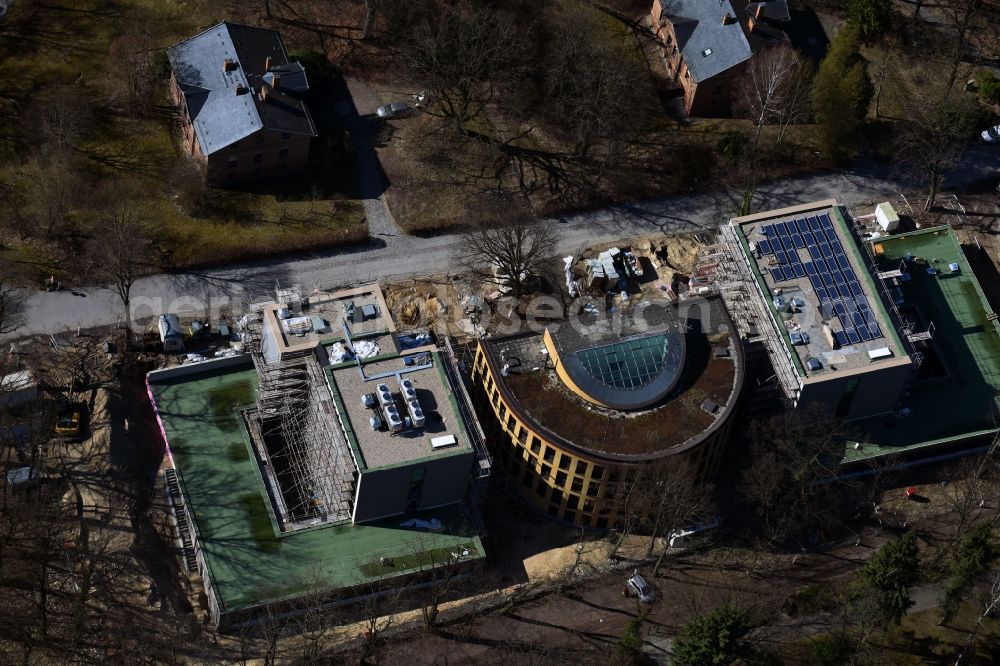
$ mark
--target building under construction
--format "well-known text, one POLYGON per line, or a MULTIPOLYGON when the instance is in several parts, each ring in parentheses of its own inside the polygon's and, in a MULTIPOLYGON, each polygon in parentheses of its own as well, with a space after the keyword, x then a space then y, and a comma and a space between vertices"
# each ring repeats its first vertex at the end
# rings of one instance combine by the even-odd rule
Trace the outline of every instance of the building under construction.
POLYGON ((867 210, 850 210, 833 199, 735 218, 722 227, 714 285, 720 290, 749 350, 765 349, 783 396, 791 408, 812 402, 824 405, 834 416, 851 422, 852 438, 845 446, 845 463, 896 454, 943 456, 989 440, 997 431, 995 418, 1000 402, 1000 326, 953 230, 946 226, 905 231, 888 202, 867 210))
POLYGON ((397 334, 377 284, 354 289, 301 295, 296 288, 278 291, 275 302, 252 305, 240 323, 245 354, 149 373, 148 387, 167 447, 166 484, 185 565, 202 576, 214 620, 222 628, 251 619, 262 606, 280 604, 291 608, 302 594, 319 595, 334 602, 374 593, 389 580, 403 581, 443 566, 469 567, 484 556, 470 505, 475 503, 489 477, 490 461, 448 346, 437 347, 426 336, 397 334))

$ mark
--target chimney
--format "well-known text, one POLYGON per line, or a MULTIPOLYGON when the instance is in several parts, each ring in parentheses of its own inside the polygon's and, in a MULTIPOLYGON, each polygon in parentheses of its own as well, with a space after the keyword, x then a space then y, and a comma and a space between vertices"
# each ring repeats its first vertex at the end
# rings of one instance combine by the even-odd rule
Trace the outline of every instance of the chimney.
POLYGON ((237 68, 236 62, 230 58, 225 58, 224 61, 224 71, 228 72, 233 71, 237 68))
POLYGON ((754 15, 748 17, 747 23, 749 31, 751 32, 755 29, 757 21, 754 15))
POLYGON ((269 71, 271 67, 271 57, 267 56, 265 60, 265 65, 264 67, 265 71, 269 71))
POLYGON ((277 90, 279 86, 280 82, 280 76, 276 73, 272 75, 271 85, 272 89, 277 90))
POLYGON ((263 84, 262 84, 260 88, 260 98, 261 102, 262 102, 266 101, 267 97, 267 86, 263 84))
POLYGON ((724 25, 729 25, 735 23, 735 20, 731 13, 726 12, 723 18, 722 23, 724 25))
POLYGON ((764 6, 763 2, 762 2, 757 5, 755 12, 755 17, 758 19, 762 18, 762 16, 764 12, 764 6))

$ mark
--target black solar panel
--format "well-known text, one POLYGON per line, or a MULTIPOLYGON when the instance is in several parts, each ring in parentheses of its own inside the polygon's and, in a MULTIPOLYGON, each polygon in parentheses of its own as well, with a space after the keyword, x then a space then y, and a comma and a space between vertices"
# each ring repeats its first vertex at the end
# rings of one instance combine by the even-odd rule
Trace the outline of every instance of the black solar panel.
POLYGON ((777 282, 807 277, 820 303, 824 318, 838 317, 843 330, 833 333, 841 346, 881 338, 882 334, 868 303, 859 280, 839 238, 829 213, 818 215, 764 226, 761 230, 767 238, 757 245, 762 255, 773 254, 779 267, 770 269, 771 277, 777 282), (802 262, 796 249, 807 248, 810 260, 802 262))

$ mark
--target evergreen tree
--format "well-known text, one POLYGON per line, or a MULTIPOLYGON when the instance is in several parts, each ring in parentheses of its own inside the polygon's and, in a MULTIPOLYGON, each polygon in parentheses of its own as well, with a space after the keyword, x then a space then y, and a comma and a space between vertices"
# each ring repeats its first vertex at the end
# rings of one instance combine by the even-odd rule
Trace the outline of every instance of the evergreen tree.
POLYGON ((831 44, 828 54, 821 63, 813 84, 812 97, 816 120, 821 125, 819 138, 822 151, 834 159, 840 160, 849 156, 856 146, 865 119, 872 90, 866 69, 866 64, 859 52, 860 34, 857 27, 848 22, 841 30, 831 44))
POLYGON ((747 637, 753 627, 745 612, 730 606, 716 608, 709 614, 694 619, 685 626, 682 634, 677 640, 673 654, 673 663, 682 664, 686 666, 707 666, 731 663, 739 659, 745 662, 753 661, 756 652, 747 637))
POLYGON ((860 573, 861 580, 874 592, 880 623, 884 627, 899 622, 913 603, 910 597, 910 589, 919 579, 919 561, 916 537, 912 531, 903 536, 886 544, 866 562, 860 573))
POLYGON ((950 569, 948 583, 945 589, 942 602, 943 622, 949 619, 957 608, 962 599, 964 593, 980 574, 987 570, 999 555, 991 542, 993 528, 985 522, 974 528, 965 538, 959 547, 957 556, 950 569))
POLYGON ((848 11, 848 19, 859 31, 861 38, 867 41, 882 34, 888 28, 890 19, 890 0, 850 0, 848 11))

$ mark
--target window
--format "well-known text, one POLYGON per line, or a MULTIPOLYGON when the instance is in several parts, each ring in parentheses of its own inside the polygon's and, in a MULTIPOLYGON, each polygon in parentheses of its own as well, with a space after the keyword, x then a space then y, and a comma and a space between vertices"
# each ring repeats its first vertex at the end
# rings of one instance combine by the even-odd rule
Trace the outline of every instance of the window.
POLYGON ((702 53, 703 57, 707 57, 711 55, 712 54, 712 50, 711 48, 707 48, 702 51, 702 53))
POLYGON ((530 449, 533 453, 538 454, 541 448, 540 441, 537 437, 533 436, 532 435, 530 445, 530 449))
POLYGON ((515 426, 515 420, 513 416, 514 415, 510 415, 507 420, 507 429, 512 432, 514 430, 515 426))
POLYGON ((570 466, 571 460, 570 456, 564 454, 560 455, 559 468, 563 470, 568 470, 570 466))
POLYGON ((230 156, 227 161, 227 167, 230 169, 236 169, 238 162, 238 158, 235 156, 230 156))
POLYGON ((839 418, 843 418, 849 413, 852 402, 859 385, 859 378, 855 377, 847 380, 844 384, 841 395, 836 408, 835 415, 839 418))
POLYGON ((547 487, 542 479, 539 479, 535 489, 536 494, 543 499, 546 496, 547 487))
POLYGON ((563 496, 561 491, 557 489, 553 489, 551 493, 550 501, 555 504, 559 504, 562 502, 563 496))
POLYGON ((592 479, 602 479, 604 475, 604 468, 600 466, 595 466, 592 475, 592 479))
POLYGON ((559 507, 556 505, 550 505, 547 510, 548 515, 553 517, 557 517, 559 512, 559 507))
POLYGON ((279 159, 287 159, 288 155, 288 148, 280 148, 279 151, 279 159))
POLYGON ((587 468, 587 463, 582 460, 578 460, 576 465, 575 472, 576 474, 585 475, 587 468))
POLYGON ((420 498, 422 494, 423 483, 425 474, 425 467, 420 467, 412 469, 411 478, 407 502, 407 511, 417 510, 420 498))
POLYGON ((281 135, 281 139, 284 140, 288 140, 290 137, 290 133, 286 132, 283 132, 281 135))
POLYGON ((560 487, 564 487, 567 479, 567 474, 564 472, 559 472, 556 476, 555 485, 560 487))
POLYGON ((564 520, 571 522, 575 522, 576 515, 574 511, 568 509, 564 511, 563 516, 564 520))
POLYGON ((548 479, 551 472, 551 467, 547 465, 543 465, 540 470, 540 474, 543 479, 548 479))
POLYGON ((530 488, 532 484, 534 477, 531 468, 526 468, 522 477, 522 483, 525 487, 530 488))
POLYGON ((522 444, 524 444, 526 440, 527 436, 527 432, 524 428, 520 428, 517 433, 516 437, 518 441, 522 444))
POLYGON ((579 477, 574 477, 572 484, 572 488, 571 488, 573 492, 582 492, 583 488, 583 479, 579 477))
POLYGON ((546 462, 553 463, 555 456, 555 451, 553 448, 546 446, 543 457, 546 462))
POLYGON ((595 506, 594 501, 590 499, 585 499, 583 505, 583 510, 586 512, 592 512, 595 506))
POLYGON ((580 504, 580 497, 573 495, 568 496, 566 504, 567 508, 578 509, 580 504))
POLYGON ((263 162, 263 153, 255 153, 253 157, 253 162, 255 163, 259 163, 263 162))
POLYGON ((591 497, 596 497, 598 494, 599 484, 595 482, 591 482, 588 484, 587 495, 591 497))

